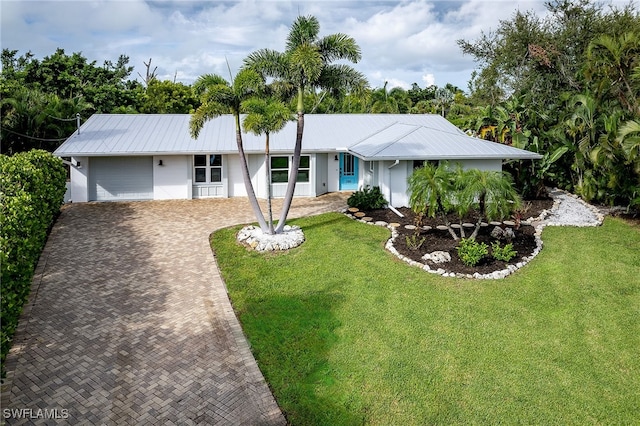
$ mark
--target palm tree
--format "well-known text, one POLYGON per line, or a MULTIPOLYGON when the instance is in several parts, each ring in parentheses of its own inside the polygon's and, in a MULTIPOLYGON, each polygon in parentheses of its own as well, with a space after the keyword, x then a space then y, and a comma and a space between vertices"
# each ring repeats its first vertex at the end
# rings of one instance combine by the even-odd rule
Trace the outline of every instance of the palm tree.
POLYGON ((282 130, 288 121, 293 120, 292 114, 288 107, 282 102, 270 97, 265 98, 252 98, 242 102, 242 109, 247 115, 245 116, 242 124, 245 131, 249 131, 257 135, 265 134, 265 157, 267 190, 268 230, 269 234, 274 234, 272 206, 271 170, 270 157, 270 134, 282 130))
POLYGON ((398 102, 390 93, 387 89, 388 82, 386 80, 382 88, 377 89, 372 92, 371 101, 371 112, 376 114, 381 113, 389 113, 391 114, 399 112, 398 102))
POLYGON ((224 114, 231 114, 235 117, 236 139, 244 183, 250 203, 262 231, 266 233, 270 230, 265 220, 254 191, 243 146, 240 118, 242 103, 253 96, 264 87, 264 80, 261 75, 251 69, 244 69, 238 73, 231 83, 219 75, 207 74, 199 77, 194 84, 194 89, 201 97, 202 104, 197 109, 190 119, 190 130, 192 137, 197 138, 205 123, 224 114))
POLYGON ((296 140, 289 180, 278 225, 275 232, 282 233, 293 197, 300 162, 304 124, 304 96, 307 89, 324 89, 334 93, 343 88, 354 88, 366 86, 366 81, 363 75, 346 64, 331 64, 337 60, 346 60, 356 63, 361 59, 360 49, 353 38, 341 33, 334 34, 320 38, 318 34, 320 28, 318 20, 312 16, 305 17, 299 16, 293 23, 287 38, 285 52, 280 52, 269 49, 263 49, 252 53, 245 60, 245 67, 259 72, 266 76, 278 80, 281 85, 295 87, 297 94, 297 125, 296 140))
MULTIPOLYGON (((628 161, 632 162, 640 160, 640 121, 631 120, 624 123, 620 128, 618 132, 618 140, 622 145, 628 161)), ((640 172, 640 163, 637 165, 639 174, 640 172)))
POLYGON ((443 220, 454 240, 459 239, 453 230, 447 217, 447 214, 451 206, 448 200, 453 190, 453 174, 445 163, 438 166, 429 163, 425 163, 422 167, 416 168, 408 179, 409 205, 415 213, 432 217, 440 216, 443 220))
POLYGON ((508 217, 512 211, 518 208, 521 203, 520 197, 514 187, 512 179, 510 175, 504 172, 493 171, 474 169, 469 169, 463 173, 462 178, 459 182, 461 189, 459 193, 460 198, 459 202, 471 205, 477 205, 479 216, 474 230, 470 238, 475 238, 479 232, 482 222, 508 217))
POLYGON ((640 114, 640 104, 638 100, 638 86, 634 84, 632 73, 634 68, 638 66, 638 57, 640 53, 640 35, 633 32, 629 32, 613 37, 604 34, 590 42, 587 51, 587 58, 585 74, 591 79, 599 80, 598 88, 603 88, 605 92, 603 95, 607 95, 607 90, 613 98, 617 99, 623 107, 633 114, 640 114))

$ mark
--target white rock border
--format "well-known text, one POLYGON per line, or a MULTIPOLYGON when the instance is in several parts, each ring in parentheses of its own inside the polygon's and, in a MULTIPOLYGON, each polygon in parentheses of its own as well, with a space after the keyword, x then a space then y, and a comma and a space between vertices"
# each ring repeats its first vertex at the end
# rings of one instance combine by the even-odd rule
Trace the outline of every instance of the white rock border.
POLYGON ((521 261, 514 264, 510 264, 504 269, 485 274, 476 273, 472 274, 465 274, 449 272, 442 268, 432 269, 429 265, 421 263, 400 254, 395 248, 393 244, 398 234, 396 227, 390 225, 385 222, 371 222, 364 221, 356 217, 350 212, 345 209, 344 213, 346 216, 358 221, 369 225, 384 226, 391 230, 391 236, 385 245, 386 249, 400 259, 412 266, 417 267, 431 273, 438 274, 445 277, 470 278, 473 279, 503 279, 523 267, 537 256, 542 249, 543 243, 541 236, 543 230, 545 226, 571 226, 588 227, 601 225, 605 217, 596 207, 589 204, 575 195, 563 190, 555 188, 548 191, 552 197, 558 192, 574 198, 593 212, 599 223, 586 223, 578 225, 570 225, 559 223, 547 222, 546 219, 551 213, 558 210, 561 200, 554 197, 554 204, 550 210, 543 210, 539 216, 535 218, 530 218, 525 221, 535 227, 534 237, 536 242, 536 247, 531 255, 523 257, 521 261))
POLYGON ((237 233, 236 238, 238 242, 253 250, 261 252, 272 251, 282 251, 291 249, 299 246, 305 241, 305 237, 301 227, 295 226, 285 225, 281 234, 266 234, 258 227, 252 225, 248 225, 243 228, 237 233))

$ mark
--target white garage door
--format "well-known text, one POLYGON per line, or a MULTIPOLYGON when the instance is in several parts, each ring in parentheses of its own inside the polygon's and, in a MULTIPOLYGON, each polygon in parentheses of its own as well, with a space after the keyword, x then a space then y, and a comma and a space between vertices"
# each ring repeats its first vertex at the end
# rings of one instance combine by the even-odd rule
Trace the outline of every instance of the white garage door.
POLYGON ((148 200, 153 198, 153 157, 92 157, 90 161, 90 201, 148 200))

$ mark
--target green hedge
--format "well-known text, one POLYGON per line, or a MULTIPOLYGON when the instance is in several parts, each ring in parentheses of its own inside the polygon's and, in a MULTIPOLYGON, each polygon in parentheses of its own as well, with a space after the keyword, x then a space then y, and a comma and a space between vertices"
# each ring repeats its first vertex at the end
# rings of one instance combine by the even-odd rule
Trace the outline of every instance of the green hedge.
POLYGON ((50 153, 42 150, 27 151, 10 156, 0 155, 0 194, 1 198, 0 213, 1 316, 1 328, 0 332, 1 346, 2 370, 4 375, 4 362, 24 304, 28 296, 35 267, 46 240, 48 231, 59 211, 64 199, 67 173, 61 160, 50 153))

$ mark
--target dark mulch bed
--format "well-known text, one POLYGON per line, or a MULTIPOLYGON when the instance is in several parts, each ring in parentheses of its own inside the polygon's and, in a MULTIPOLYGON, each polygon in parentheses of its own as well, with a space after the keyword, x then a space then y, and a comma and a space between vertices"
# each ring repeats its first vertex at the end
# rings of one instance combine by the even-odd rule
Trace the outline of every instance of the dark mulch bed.
MULTIPOLYGON (((438 230, 434 228, 438 225, 444 225, 443 220, 439 218, 423 218, 420 224, 415 214, 409 208, 398 208, 405 217, 400 217, 389 209, 384 209, 365 211, 366 215, 376 221, 401 224, 397 227, 398 235, 394 242, 394 246, 398 253, 410 259, 427 264, 433 269, 441 268, 448 272, 464 274, 471 274, 476 273, 487 274, 500 270, 506 269, 509 264, 516 264, 532 254, 536 248, 535 229, 530 225, 521 225, 518 229, 512 228, 516 237, 511 240, 514 248, 517 252, 517 256, 508 262, 495 260, 491 255, 491 243, 497 240, 490 235, 495 226, 482 227, 475 241, 486 243, 489 247, 489 255, 485 256, 477 266, 471 267, 464 264, 458 256, 456 249, 458 244, 447 230, 438 230), (450 253, 451 261, 446 263, 436 264, 430 261, 422 260, 422 256, 435 251, 444 251, 450 253), (406 229, 404 225, 430 225, 433 229, 426 231, 420 229, 410 230, 406 229), (424 238, 422 245, 417 249, 407 246, 408 238, 420 241, 424 238)), ((529 207, 525 214, 525 218, 538 217, 544 209, 550 210, 554 202, 551 198, 536 200, 525 201, 529 207)), ((473 214, 464 218, 463 222, 476 223, 477 215, 473 214)), ((451 214, 448 219, 453 223, 458 223, 458 218, 451 214)), ((474 229, 466 230, 466 237, 470 236, 474 229)), ((503 239, 501 245, 506 244, 503 239)), ((503 224, 501 228, 507 228, 503 224)))

